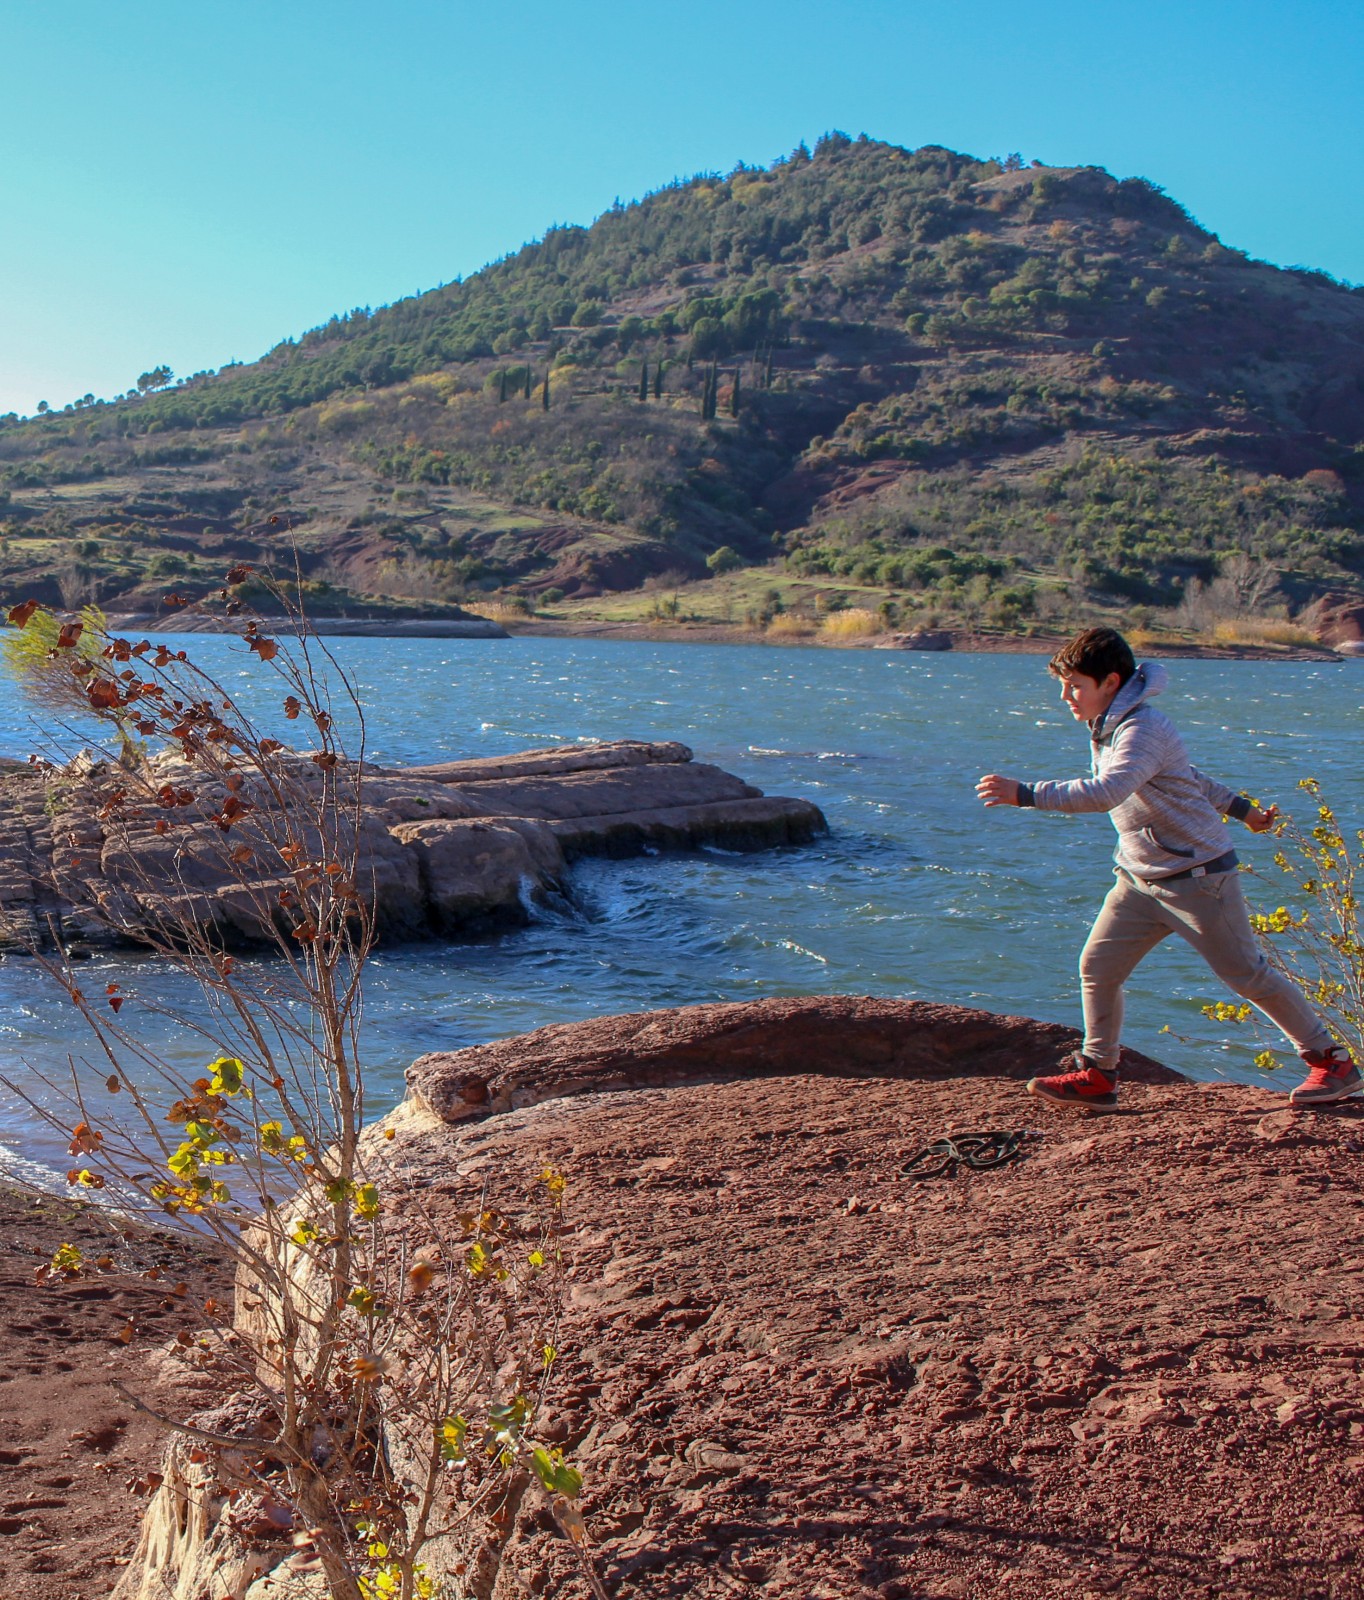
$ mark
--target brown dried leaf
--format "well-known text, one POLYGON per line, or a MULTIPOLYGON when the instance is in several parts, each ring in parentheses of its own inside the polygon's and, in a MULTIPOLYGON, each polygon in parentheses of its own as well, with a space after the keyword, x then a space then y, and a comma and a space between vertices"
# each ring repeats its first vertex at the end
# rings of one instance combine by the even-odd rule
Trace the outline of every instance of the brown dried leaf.
POLYGON ((117 683, 108 679, 98 678, 87 687, 87 696, 93 709, 98 710, 108 710, 118 707, 122 702, 122 697, 117 683))
POLYGON ((67 1153, 73 1156, 98 1152, 103 1142, 103 1135, 89 1127, 83 1120, 73 1130, 67 1153))

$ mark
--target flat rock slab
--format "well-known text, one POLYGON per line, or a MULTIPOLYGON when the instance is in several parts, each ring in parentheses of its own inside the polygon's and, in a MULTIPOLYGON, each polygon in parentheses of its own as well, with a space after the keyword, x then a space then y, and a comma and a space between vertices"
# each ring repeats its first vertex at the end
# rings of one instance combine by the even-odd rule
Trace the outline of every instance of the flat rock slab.
MULTIPOLYGON (((359 847, 355 888, 373 911, 379 935, 388 941, 476 934, 527 921, 534 901, 568 893, 567 864, 576 857, 715 845, 745 851, 806 842, 826 827, 821 811, 807 800, 768 796, 674 742, 620 741, 396 770, 367 765, 324 775, 303 753, 282 757, 303 829, 322 784, 331 785, 359 847)), ((200 927, 229 945, 267 941, 271 925, 284 925, 293 869, 270 814, 280 802, 252 767, 237 796, 249 809, 224 832, 225 788, 174 757, 162 756, 145 780, 99 766, 80 772, 39 773, 27 768, 0 774, 0 948, 46 947, 54 937, 89 944, 138 943, 148 928, 200 927), (180 792, 168 833, 161 786, 180 792), (112 821, 103 802, 117 788, 130 792, 112 821)))
MULTIPOLYGON (((880 1597, 1249 1596, 1352 1596, 1364 1591, 1357 1550, 1364 1527, 1364 1248, 1359 1244, 1364 1105, 1298 1114, 1268 1090, 1192 1083, 1152 1062, 1129 1063, 1119 1115, 1099 1118, 1052 1111, 1026 1098, 1021 1081, 1075 1041, 1060 1028, 954 1008, 841 998, 695 1008, 566 1026, 416 1064, 412 1099, 375 1143, 426 1214, 515 1200, 546 1161, 568 1175, 572 1288, 550 1428, 585 1470, 587 1520, 609 1592, 643 1596, 880 1597), (1020 1162, 916 1182, 900 1171, 916 1150, 944 1133, 985 1128, 1037 1131, 1020 1162), (463 1092, 478 1079, 487 1091, 471 1118, 463 1092)), ((532 1517, 515 1531, 497 1596, 578 1592, 562 1544, 532 1517)))
MULTIPOLYGON (((818 996, 707 1005, 612 1016, 547 1027, 525 1035, 459 1051, 430 1053, 417 1059, 406 1074, 413 1099, 448 1123, 485 1116, 568 1095, 667 1085, 715 1078, 802 1074, 923 1078, 987 1073, 1023 1079, 1050 1068, 1076 1041, 1073 1032, 1057 1025, 947 1005, 858 996, 818 996)), ((1137 1052, 1126 1053, 1123 1070, 1126 1081, 1178 1082, 1178 1075, 1137 1052)))

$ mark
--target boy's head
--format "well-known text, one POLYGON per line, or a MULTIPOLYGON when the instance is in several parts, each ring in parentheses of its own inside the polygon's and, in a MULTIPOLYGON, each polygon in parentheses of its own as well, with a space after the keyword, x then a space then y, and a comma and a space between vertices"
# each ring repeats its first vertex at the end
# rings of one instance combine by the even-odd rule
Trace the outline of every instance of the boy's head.
POLYGON ((1062 682, 1062 697, 1078 720, 1091 721, 1104 714, 1120 689, 1137 672, 1134 656, 1125 639, 1113 629, 1092 627, 1073 638, 1050 660, 1048 671, 1062 682))

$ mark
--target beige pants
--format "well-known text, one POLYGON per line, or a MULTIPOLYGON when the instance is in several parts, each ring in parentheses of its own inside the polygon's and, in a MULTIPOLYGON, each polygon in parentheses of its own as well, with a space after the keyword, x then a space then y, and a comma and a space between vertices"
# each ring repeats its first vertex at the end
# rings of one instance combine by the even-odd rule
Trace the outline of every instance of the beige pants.
POLYGON ((1299 1051, 1327 1049, 1333 1041, 1327 1029, 1296 987, 1268 963, 1251 928, 1237 870, 1165 883, 1145 883, 1121 868, 1088 937, 1079 962, 1085 1031, 1084 1055, 1110 1069, 1117 1066, 1124 1009, 1123 985, 1137 965, 1159 943, 1174 932, 1187 940, 1224 984, 1269 1016, 1299 1051))

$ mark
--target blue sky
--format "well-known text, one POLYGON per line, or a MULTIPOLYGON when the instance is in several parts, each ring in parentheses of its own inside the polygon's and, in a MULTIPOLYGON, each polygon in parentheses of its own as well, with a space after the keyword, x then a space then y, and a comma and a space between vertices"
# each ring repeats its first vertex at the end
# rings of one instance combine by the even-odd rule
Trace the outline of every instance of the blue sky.
POLYGON ((1316 266, 1363 281, 1364 9, 1356 0, 1089 0, 1085 3, 920 0, 692 0, 689 5, 451 0, 125 0, 121 3, 0 1, 0 413, 121 392, 160 361, 181 374, 259 355, 275 342, 359 304, 378 305, 472 271, 560 221, 583 222, 680 174, 769 161, 832 127, 912 146, 935 142, 983 156, 1013 151, 1054 164, 1091 163, 1157 181, 1227 242, 1275 262, 1316 266))

